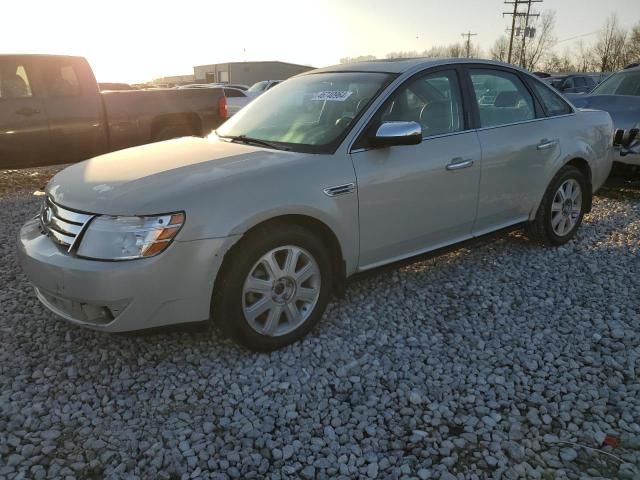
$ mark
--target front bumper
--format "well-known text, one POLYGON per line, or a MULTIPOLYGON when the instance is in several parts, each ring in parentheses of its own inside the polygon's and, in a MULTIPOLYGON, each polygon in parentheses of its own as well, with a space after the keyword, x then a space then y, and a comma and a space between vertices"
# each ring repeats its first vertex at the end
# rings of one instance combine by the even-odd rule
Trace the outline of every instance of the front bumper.
POLYGON ((184 242, 176 241, 164 252, 154 257, 129 261, 98 261, 82 259, 67 253, 40 231, 38 219, 33 219, 26 223, 18 233, 18 257, 24 273, 35 287, 38 298, 50 310, 69 321, 89 328, 111 332, 131 331, 173 324, 201 321, 209 318, 213 285, 225 253, 238 237, 206 239, 184 242))

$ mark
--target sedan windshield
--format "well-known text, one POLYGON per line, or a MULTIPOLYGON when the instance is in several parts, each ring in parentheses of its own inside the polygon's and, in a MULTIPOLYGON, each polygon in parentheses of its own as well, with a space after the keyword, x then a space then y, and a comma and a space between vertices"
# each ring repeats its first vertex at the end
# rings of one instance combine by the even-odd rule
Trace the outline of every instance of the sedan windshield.
POLYGON ((591 93, 597 95, 621 95, 640 96, 640 71, 635 71, 621 72, 612 75, 594 89, 591 93))
POLYGON ((276 88, 268 91, 249 104, 220 127, 216 132, 219 137, 252 139, 281 144, 292 150, 316 153, 326 153, 334 151, 365 108, 392 79, 392 75, 381 73, 338 72, 303 75, 284 82, 276 88))

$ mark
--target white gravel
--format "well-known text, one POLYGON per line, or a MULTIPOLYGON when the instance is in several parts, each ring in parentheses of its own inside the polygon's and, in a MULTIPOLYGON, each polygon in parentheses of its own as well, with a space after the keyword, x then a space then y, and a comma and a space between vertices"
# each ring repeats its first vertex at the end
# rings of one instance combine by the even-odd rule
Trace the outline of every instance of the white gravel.
POLYGON ((0 419, 0 478, 158 479, 197 478, 441 478, 640 478, 640 198, 598 198, 577 239, 561 249, 547 249, 531 244, 519 233, 403 268, 372 274, 348 286, 347 298, 332 303, 319 327, 302 342, 272 354, 252 354, 213 333, 178 330, 127 336, 100 334, 66 324, 40 306, 16 263, 14 239, 20 224, 37 209, 39 199, 23 193, 0 199, 0 419), (608 434, 621 440, 619 447, 601 447, 608 434))

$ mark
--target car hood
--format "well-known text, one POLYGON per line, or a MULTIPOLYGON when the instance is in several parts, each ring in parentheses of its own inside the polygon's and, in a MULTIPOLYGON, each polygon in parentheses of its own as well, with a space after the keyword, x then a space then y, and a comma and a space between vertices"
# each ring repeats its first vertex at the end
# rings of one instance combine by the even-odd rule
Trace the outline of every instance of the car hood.
POLYGON ((53 177, 47 186, 47 194, 57 203, 68 208, 90 213, 116 215, 139 215, 163 213, 185 209, 189 202, 190 195, 205 189, 214 189, 216 182, 226 181, 235 175, 259 175, 262 168, 277 168, 308 154, 281 151, 227 142, 212 136, 208 138, 188 137, 131 148, 96 157, 66 168, 53 177))
POLYGON ((617 95, 567 95, 567 97, 576 107, 607 111, 611 116, 613 120, 615 128, 629 129, 640 125, 640 97, 635 96, 617 95))

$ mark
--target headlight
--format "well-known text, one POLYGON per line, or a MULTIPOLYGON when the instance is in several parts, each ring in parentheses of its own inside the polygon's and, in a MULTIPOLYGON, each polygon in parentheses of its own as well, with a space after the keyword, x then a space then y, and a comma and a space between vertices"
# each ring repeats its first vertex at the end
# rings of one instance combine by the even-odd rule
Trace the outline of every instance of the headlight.
POLYGON ((77 255, 85 258, 105 260, 125 260, 149 257, 159 254, 169 246, 183 225, 185 217, 183 212, 154 216, 98 216, 90 222, 81 240, 77 255))

